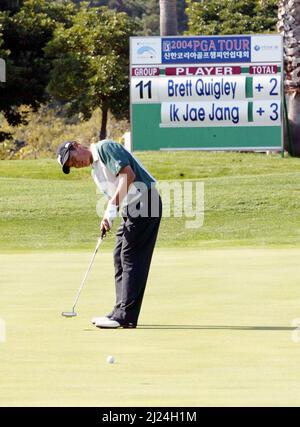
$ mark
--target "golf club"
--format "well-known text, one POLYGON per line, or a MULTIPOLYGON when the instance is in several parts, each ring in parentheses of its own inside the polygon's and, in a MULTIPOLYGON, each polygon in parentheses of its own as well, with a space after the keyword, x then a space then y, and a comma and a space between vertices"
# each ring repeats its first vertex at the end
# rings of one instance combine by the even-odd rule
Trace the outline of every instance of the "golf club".
POLYGON ((96 247, 92 257, 88 268, 86 272, 79 288, 76 295, 72 309, 72 311, 68 312, 62 312, 62 316, 70 318, 72 317, 76 317, 78 315, 75 311, 75 307, 77 304, 79 297, 84 286, 85 282, 93 264, 96 255, 102 242, 104 237, 105 237, 105 232, 103 231, 98 239, 96 247))

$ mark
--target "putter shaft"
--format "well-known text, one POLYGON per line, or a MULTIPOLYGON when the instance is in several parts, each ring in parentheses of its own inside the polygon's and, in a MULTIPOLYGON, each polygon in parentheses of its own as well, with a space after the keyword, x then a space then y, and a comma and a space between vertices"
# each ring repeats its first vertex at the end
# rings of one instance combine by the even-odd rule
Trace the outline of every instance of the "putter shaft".
MULTIPOLYGON (((73 305, 72 309, 72 313, 75 313, 75 308, 76 306, 82 290, 84 286, 86 280, 93 264, 95 257, 103 240, 104 236, 104 233, 102 233, 97 242, 95 250, 93 254, 87 270, 83 278, 79 288, 76 295, 73 305)), ((73 317, 67 312, 63 312, 62 315, 66 317, 73 317)))
POLYGON ((88 268, 85 274, 77 293, 75 298, 74 303, 72 309, 74 313, 75 311, 75 306, 76 306, 80 295, 84 285, 92 266, 96 255, 103 240, 103 237, 100 237, 97 242, 97 244, 95 250, 93 254, 88 268))

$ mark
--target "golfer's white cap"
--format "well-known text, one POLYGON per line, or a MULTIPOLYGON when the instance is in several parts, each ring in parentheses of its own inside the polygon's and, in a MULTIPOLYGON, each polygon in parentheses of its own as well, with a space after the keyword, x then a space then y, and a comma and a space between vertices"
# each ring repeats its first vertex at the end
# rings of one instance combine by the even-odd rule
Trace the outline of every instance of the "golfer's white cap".
POLYGON ((57 149, 57 159, 58 163, 62 166, 62 169, 65 174, 69 174, 70 172, 70 167, 69 167, 65 165, 69 158, 70 154, 70 150, 72 149, 74 141, 66 141, 59 145, 59 147, 57 149))

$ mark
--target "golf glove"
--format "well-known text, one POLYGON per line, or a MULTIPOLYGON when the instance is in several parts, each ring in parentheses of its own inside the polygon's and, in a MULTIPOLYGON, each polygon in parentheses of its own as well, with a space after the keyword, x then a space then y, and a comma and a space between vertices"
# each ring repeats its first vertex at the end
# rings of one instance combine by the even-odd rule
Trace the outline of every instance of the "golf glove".
POLYGON ((110 226, 111 229, 113 222, 118 215, 118 208, 117 206, 112 204, 108 204, 108 205, 104 214, 104 217, 108 222, 110 226))

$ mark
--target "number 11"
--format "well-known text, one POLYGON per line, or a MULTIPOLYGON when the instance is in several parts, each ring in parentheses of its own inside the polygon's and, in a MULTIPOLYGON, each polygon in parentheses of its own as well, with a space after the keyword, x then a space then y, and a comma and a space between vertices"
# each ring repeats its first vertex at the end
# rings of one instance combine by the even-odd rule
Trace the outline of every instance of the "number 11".
POLYGON ((146 90, 148 87, 148 99, 152 99, 152 82, 150 81, 148 81, 145 85, 143 80, 141 80, 135 87, 140 89, 140 99, 144 99, 144 89, 146 90))

